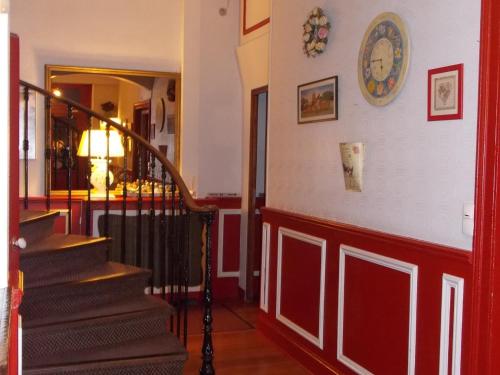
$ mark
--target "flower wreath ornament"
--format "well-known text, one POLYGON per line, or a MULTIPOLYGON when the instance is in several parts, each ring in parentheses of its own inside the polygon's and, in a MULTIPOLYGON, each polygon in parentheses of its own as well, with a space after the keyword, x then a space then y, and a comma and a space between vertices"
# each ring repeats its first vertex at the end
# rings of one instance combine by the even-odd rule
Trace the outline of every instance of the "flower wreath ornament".
POLYGON ((303 25, 303 50, 307 57, 315 57, 325 51, 328 40, 328 36, 331 25, 327 17, 321 8, 315 7, 310 13, 308 18, 303 25))

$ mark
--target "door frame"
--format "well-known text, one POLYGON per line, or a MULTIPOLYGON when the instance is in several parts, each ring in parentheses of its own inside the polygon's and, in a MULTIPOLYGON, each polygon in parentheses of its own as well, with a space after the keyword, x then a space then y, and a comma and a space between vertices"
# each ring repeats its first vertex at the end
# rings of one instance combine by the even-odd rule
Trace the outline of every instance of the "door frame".
MULTIPOLYGON (((255 264, 255 236, 256 230, 255 226, 256 194, 257 160, 258 126, 258 109, 259 95, 264 93, 268 94, 268 85, 251 90, 251 110, 249 152, 249 170, 248 191, 247 242, 246 265, 246 277, 245 300, 249 302, 255 299, 255 292, 253 283, 255 264)), ((267 125, 266 128, 266 136, 265 159, 267 162, 267 125)), ((266 123, 267 117, 268 106, 266 106, 266 123)))
POLYGON ((493 374, 500 366, 500 357, 494 353, 500 345, 500 335, 496 334, 500 329, 500 190, 500 152, 500 113, 500 53, 498 47, 500 43, 500 29, 498 25, 500 18, 500 2, 496 0, 482 0, 479 79, 479 98, 477 136, 476 173, 475 226, 472 257, 472 290, 470 335, 471 349, 467 360, 470 365, 470 373, 485 374, 493 374))

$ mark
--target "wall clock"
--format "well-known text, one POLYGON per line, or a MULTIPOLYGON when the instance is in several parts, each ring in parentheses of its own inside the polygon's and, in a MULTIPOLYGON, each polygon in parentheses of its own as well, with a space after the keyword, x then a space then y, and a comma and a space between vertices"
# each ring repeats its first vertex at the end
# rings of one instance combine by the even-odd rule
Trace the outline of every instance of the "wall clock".
POLYGON ((364 97, 370 103, 377 106, 384 106, 393 101, 403 87, 408 70, 410 54, 410 43, 404 22, 396 13, 382 13, 374 19, 366 30, 359 52, 358 65, 358 78, 360 87, 364 97))

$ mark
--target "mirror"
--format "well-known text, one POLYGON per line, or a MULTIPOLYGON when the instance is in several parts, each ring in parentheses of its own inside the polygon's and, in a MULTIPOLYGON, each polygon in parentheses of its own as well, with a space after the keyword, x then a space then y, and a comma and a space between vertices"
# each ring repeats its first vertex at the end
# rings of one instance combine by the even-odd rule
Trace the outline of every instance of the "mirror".
MULTIPOLYGON (((136 132, 158 149, 178 168, 180 164, 180 73, 175 73, 49 65, 48 65, 45 68, 45 85, 47 90, 75 101, 106 117, 111 118, 136 132)), ((77 111, 73 112, 71 140, 68 136, 67 107, 53 100, 50 113, 51 123, 51 135, 47 127, 45 138, 47 147, 52 149, 53 160, 47 164, 49 169, 48 190, 67 190, 68 186, 67 173, 68 169, 67 160, 73 160, 71 167, 71 189, 80 190, 86 189, 86 169, 87 159, 77 156, 78 147, 84 130, 88 129, 88 119, 86 115, 77 111), (72 158, 67 158, 67 142, 71 142, 72 158)), ((130 141, 127 163, 127 178, 135 180, 139 166, 133 143, 130 141)), ((120 168, 123 163, 123 158, 117 158, 110 161, 114 168, 120 168)), ((100 125, 97 119, 92 119, 92 129, 99 129, 100 125)))

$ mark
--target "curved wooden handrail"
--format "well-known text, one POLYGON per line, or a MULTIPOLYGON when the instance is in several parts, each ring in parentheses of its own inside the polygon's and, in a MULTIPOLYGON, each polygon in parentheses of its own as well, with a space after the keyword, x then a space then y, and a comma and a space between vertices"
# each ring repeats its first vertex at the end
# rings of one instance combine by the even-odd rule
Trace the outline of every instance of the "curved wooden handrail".
POLYGON ((217 211, 218 207, 209 205, 205 206, 199 206, 194 199, 179 173, 173 164, 158 150, 154 147, 145 139, 133 131, 117 123, 70 99, 59 97, 47 90, 38 87, 20 79, 20 85, 24 86, 45 96, 66 104, 98 119, 104 122, 138 142, 156 157, 167 170, 177 186, 178 186, 180 193, 185 199, 185 204, 190 211, 200 213, 208 213, 217 211))

